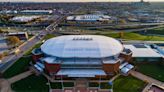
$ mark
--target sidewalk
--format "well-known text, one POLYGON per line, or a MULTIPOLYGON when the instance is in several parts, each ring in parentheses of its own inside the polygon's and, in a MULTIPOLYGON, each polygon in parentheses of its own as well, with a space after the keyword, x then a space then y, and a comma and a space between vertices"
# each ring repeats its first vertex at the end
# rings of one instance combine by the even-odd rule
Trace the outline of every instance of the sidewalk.
POLYGON ((136 71, 131 70, 130 73, 131 75, 141 80, 148 82, 150 84, 154 83, 154 84, 164 87, 164 83, 155 79, 152 78, 143 74, 136 71))
POLYGON ((12 92, 11 88, 10 87, 10 83, 5 79, 0 79, 0 92, 12 92))
POLYGON ((33 75, 32 71, 28 70, 30 71, 27 71, 18 75, 15 76, 9 79, 0 79, 0 92, 12 92, 11 87, 10 87, 12 83, 13 83, 20 80, 25 78, 31 75, 32 73, 33 75))
POLYGON ((7 79, 10 84, 11 82, 11 84, 15 82, 25 78, 33 74, 32 71, 28 70, 30 71, 27 71, 18 75, 15 76, 9 79, 7 79))

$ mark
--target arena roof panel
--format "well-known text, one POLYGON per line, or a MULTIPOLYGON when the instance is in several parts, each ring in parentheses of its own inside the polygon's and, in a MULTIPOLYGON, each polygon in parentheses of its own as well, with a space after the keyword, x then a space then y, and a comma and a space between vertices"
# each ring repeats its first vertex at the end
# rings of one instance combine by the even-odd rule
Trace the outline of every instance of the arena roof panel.
POLYGON ((118 41, 112 38, 103 36, 91 35, 69 35, 65 36, 62 36, 50 39, 45 42, 41 47, 41 49, 45 54, 58 57, 67 58, 73 57, 86 58, 97 58, 108 57, 112 56, 117 55, 122 52, 123 48, 122 44, 118 41), (87 38, 92 38, 92 40, 85 40, 87 38), (79 40, 72 40, 76 38, 79 38, 79 40), (83 39, 84 37, 85 39, 83 39))

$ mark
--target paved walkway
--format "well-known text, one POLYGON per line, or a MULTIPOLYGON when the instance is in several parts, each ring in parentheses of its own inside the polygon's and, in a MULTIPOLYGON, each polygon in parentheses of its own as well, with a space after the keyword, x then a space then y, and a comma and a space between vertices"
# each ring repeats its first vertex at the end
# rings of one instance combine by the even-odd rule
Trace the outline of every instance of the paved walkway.
POLYGON ((143 74, 136 71, 131 70, 130 73, 131 75, 139 79, 147 82, 151 84, 152 83, 153 83, 160 86, 164 87, 164 83, 155 79, 152 78, 143 74))
POLYGON ((32 71, 28 70, 30 71, 27 71, 18 75, 15 76, 9 79, 8 80, 10 84, 11 82, 11 84, 15 82, 25 78, 33 74, 32 71))
POLYGON ((10 83, 5 79, 0 79, 0 92, 12 92, 11 88, 10 87, 10 83))
POLYGON ((148 90, 152 85, 150 83, 141 91, 143 92, 147 92, 148 90))
POLYGON ((27 71, 18 75, 15 76, 9 79, 0 79, 0 92, 12 92, 10 85, 15 82, 25 78, 31 75, 32 73, 33 75, 33 72, 29 70, 30 71, 27 71))
POLYGON ((116 75, 109 80, 108 80, 105 82, 113 81, 121 75, 119 74, 116 75))
POLYGON ((75 86, 75 92, 87 92, 87 88, 88 88, 87 82, 88 80, 84 78, 78 78, 80 79, 76 79, 75 86))

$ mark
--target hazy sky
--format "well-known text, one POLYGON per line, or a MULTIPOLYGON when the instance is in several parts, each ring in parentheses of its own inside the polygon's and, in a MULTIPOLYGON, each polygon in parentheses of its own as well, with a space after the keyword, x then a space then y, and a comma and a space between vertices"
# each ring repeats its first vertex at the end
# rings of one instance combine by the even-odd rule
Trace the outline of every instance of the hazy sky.
MULTIPOLYGON (((8 1, 13 2, 17 2, 15 1, 22 2, 22 1, 29 2, 96 2, 94 1, 98 2, 102 2, 106 1, 109 2, 107 1, 119 2, 117 1, 122 2, 124 2, 129 1, 127 2, 137 1, 141 1, 139 0, 0 0, 0 2, 10 2, 8 1)), ((156 2, 156 1, 160 2, 160 1, 164 2, 164 0, 143 0, 145 1, 149 1, 156 2)))

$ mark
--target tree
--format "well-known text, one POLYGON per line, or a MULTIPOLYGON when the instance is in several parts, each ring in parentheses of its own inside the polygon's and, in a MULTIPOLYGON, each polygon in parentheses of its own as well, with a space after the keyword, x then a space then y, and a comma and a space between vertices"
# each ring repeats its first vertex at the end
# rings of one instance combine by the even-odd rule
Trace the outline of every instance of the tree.
POLYGON ((0 33, 4 33, 3 32, 0 28, 0 33))
POLYGON ((121 24, 126 24, 126 20, 122 19, 120 21, 121 24))
POLYGON ((10 52, 7 51, 3 52, 4 57, 5 56, 8 56, 10 54, 8 53, 10 52))
POLYGON ((119 38, 123 38, 124 36, 124 32, 122 31, 120 32, 119 33, 119 38))
POLYGON ((0 60, 3 59, 4 55, 0 53, 0 60))
POLYGON ((7 44, 15 47, 16 46, 20 43, 20 39, 18 37, 14 36, 9 36, 7 39, 7 44))

